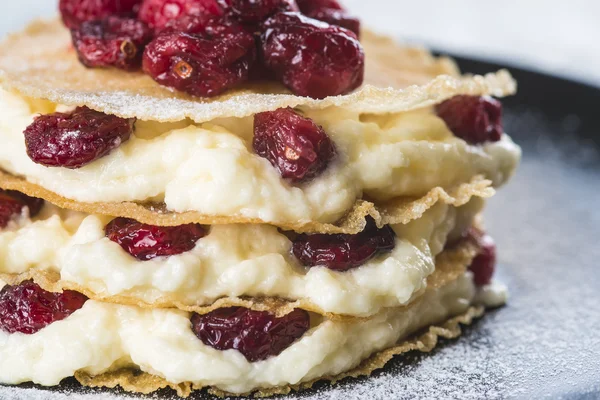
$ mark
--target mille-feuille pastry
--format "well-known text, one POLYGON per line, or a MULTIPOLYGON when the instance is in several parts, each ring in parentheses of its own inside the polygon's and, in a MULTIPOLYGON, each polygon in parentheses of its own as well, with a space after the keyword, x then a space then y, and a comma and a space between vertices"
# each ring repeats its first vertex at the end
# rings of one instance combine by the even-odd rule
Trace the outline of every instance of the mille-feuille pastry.
POLYGON ((505 302, 506 288, 492 281, 496 256, 494 242, 479 227, 484 201, 513 175, 521 151, 503 131, 499 97, 514 93, 516 85, 506 70, 484 76, 461 76, 451 59, 434 57, 424 50, 404 47, 366 30, 335 1, 158 0, 102 1, 60 0, 62 21, 38 21, 0 44, 0 280, 5 285, 0 292, 0 383, 56 385, 73 375, 84 385, 115 387, 144 394, 169 386, 183 396, 206 386, 218 394, 273 394, 311 386, 314 381, 367 374, 408 350, 431 350, 439 337, 453 337, 486 307, 505 302))

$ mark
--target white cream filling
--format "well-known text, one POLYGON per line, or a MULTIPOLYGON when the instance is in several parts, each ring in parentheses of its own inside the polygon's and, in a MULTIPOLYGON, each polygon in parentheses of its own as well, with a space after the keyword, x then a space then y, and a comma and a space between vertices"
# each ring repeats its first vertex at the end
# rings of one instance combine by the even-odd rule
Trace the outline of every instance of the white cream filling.
POLYGON ((389 309, 368 320, 348 323, 325 320, 317 325, 279 355, 251 364, 236 350, 220 351, 203 344, 191 331, 188 313, 169 310, 146 310, 138 308, 90 301, 65 320, 56 322, 32 335, 0 333, 0 383, 13 384, 29 381, 45 385, 57 385, 62 379, 82 370, 96 374, 125 365, 138 366, 141 370, 160 376, 173 383, 192 382, 198 385, 212 385, 229 392, 240 393, 254 389, 294 384, 327 375, 335 375, 353 368, 373 353, 392 346, 412 333, 429 325, 441 322, 466 310, 473 300, 476 293, 470 272, 440 289, 427 291, 415 304, 408 308, 389 309))
POLYGON ((308 301, 327 312, 363 316, 372 315, 383 308, 405 304, 426 287, 426 278, 435 270, 435 256, 441 252, 449 236, 464 230, 483 206, 484 200, 476 198, 465 206, 458 208, 439 203, 420 218, 408 224, 394 226, 397 236, 395 249, 371 260, 362 266, 345 272, 337 272, 324 267, 307 268, 300 265, 291 252, 291 241, 274 227, 266 225, 216 225, 211 227, 208 235, 198 241, 194 249, 182 254, 141 262, 104 236, 104 227, 110 218, 62 211, 48 204, 39 218, 19 228, 0 231, 0 273, 21 273, 33 268, 58 271, 63 281, 73 282, 102 296, 124 295, 150 303, 167 299, 187 305, 207 305, 222 297, 251 296, 265 296, 308 301))
POLYGON ((34 112, 50 112, 54 106, 38 101, 34 105, 18 95, 0 91, 0 131, 2 135, 0 150, 0 168, 18 175, 66 197, 83 202, 164 200, 169 209, 175 211, 195 210, 208 215, 238 215, 270 222, 322 221, 332 222, 338 219, 364 194, 379 200, 400 196, 421 195, 436 186, 446 187, 471 180, 474 175, 483 174, 499 186, 511 176, 520 158, 520 149, 505 135, 501 141, 480 146, 471 146, 452 135, 442 120, 428 111, 417 111, 382 117, 366 116, 335 108, 319 111, 306 110, 305 114, 323 126, 336 145, 339 155, 325 172, 309 183, 295 186, 282 179, 276 169, 266 160, 253 153, 252 146, 252 118, 215 120, 210 123, 195 125, 185 121, 165 124, 138 121, 135 135, 109 155, 79 169, 49 168, 33 163, 27 156, 22 132, 32 121, 34 112))

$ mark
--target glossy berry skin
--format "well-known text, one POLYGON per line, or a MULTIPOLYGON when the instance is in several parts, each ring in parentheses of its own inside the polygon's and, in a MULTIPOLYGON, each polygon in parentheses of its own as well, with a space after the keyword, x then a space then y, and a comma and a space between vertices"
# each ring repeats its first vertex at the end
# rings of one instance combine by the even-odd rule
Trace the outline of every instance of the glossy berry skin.
POLYGON ((231 18, 224 16, 216 16, 205 14, 199 14, 197 15, 185 15, 177 19, 170 21, 161 32, 161 34, 170 34, 183 32, 190 34, 199 35, 206 38, 214 38, 229 37, 234 38, 238 35, 246 33, 252 34, 237 21, 231 18))
POLYGON ((197 241, 206 235, 206 231, 201 225, 195 224, 191 224, 169 227, 155 226, 141 223, 132 219, 124 218, 116 218, 106 225, 105 230, 106 237, 118 244, 128 253, 137 259, 143 261, 151 260, 157 257, 177 255, 192 250, 195 246, 197 241))
POLYGON ((226 13, 237 18, 245 23, 254 24, 262 22, 269 17, 278 12, 295 11, 300 11, 295 0, 220 0, 221 3, 226 13))
POLYGON ((307 332, 310 327, 310 320, 309 315, 305 310, 297 309, 279 319, 269 312, 255 311, 241 307, 230 307, 228 308, 221 308, 204 315, 194 314, 191 319, 192 329, 195 334, 204 344, 219 350, 227 350, 234 349, 240 352, 251 362, 260 361, 279 354, 307 332))
POLYGON ((144 23, 135 19, 112 16, 104 19, 85 22, 71 31, 73 44, 80 60, 86 67, 114 67, 126 70, 134 70, 140 68, 144 47, 153 39, 153 31, 144 23))
POLYGON ((306 14, 308 17, 325 22, 331 25, 336 25, 347 29, 355 33, 357 37, 360 37, 360 29, 361 25, 359 19, 349 14, 347 11, 330 8, 322 8, 324 9, 319 9, 306 14))
POLYGON ((294 183, 309 181, 325 170, 336 154, 335 146, 323 129, 313 121, 298 114, 290 108, 283 108, 273 111, 256 114, 254 118, 254 129, 253 146, 255 153, 268 160, 272 165, 278 169, 282 177, 294 183))
POLYGON ((344 10, 343 6, 336 0, 296 0, 301 12, 306 13, 312 12, 319 9, 329 9, 344 10))
POLYGON ((125 119, 95 111, 85 107, 79 107, 68 113, 55 113, 36 117, 33 123, 27 127, 24 133, 27 153, 31 160, 39 164, 50 167, 64 167, 72 169, 80 168, 106 155, 129 139, 134 129, 135 118, 125 119))
POLYGON ((335 0, 297 0, 297 2, 301 12, 311 18, 326 22, 332 25, 340 26, 350 30, 360 37, 360 20, 357 18, 352 16, 335 0))
POLYGON ((0 229, 5 228, 12 219, 22 214, 24 206, 28 208, 28 213, 30 217, 35 217, 41 210, 44 204, 44 200, 28 196, 19 192, 0 189, 0 229))
POLYGON ((115 15, 128 16, 133 16, 137 10, 141 0, 59 0, 59 9, 61 13, 64 24, 70 29, 77 28, 82 22, 100 19, 115 15))
POLYGON ((363 49, 355 34, 346 29, 309 18, 298 13, 278 13, 264 23, 261 39, 262 53, 265 64, 289 89, 297 95, 320 99, 325 97, 345 94, 359 87, 362 83, 364 78, 365 58, 363 49))
POLYGON ((491 283, 495 271, 497 255, 496 257, 496 246, 494 241, 491 236, 480 230, 472 227, 469 230, 467 234, 467 239, 476 243, 480 249, 479 252, 473 260, 468 269, 474 274, 474 281, 477 286, 483 286, 491 283))
POLYGON ((138 16, 140 20, 147 24, 156 31, 160 31, 166 26, 168 22, 179 18, 186 15, 202 15, 219 16, 223 15, 223 11, 217 0, 143 0, 138 16))
POLYGON ((46 291, 31 281, 27 281, 15 286, 5 285, 0 292, 0 330, 10 334, 14 333, 33 334, 53 323, 64 319, 82 307, 87 300, 86 296, 77 292, 66 290, 62 293, 55 293, 46 291))
POLYGON ((302 265, 310 267, 322 266, 337 271, 346 271, 361 266, 376 256, 394 249, 396 235, 389 225, 379 229, 372 218, 368 218, 366 228, 358 234, 300 234, 293 241, 292 252, 302 265))
POLYGON ((468 143, 476 145, 488 142, 495 142, 500 140, 503 132, 502 117, 502 104, 497 100, 490 97, 458 95, 438 105, 436 108, 437 115, 444 120, 448 127, 454 135, 464 140, 468 143))
POLYGON ((143 60, 143 70, 156 81, 161 84, 198 97, 211 97, 216 96, 242 83, 248 79, 249 71, 256 58, 256 48, 253 35, 245 31, 242 27, 238 27, 236 32, 230 32, 226 35, 219 35, 215 36, 177 32, 161 34, 146 47, 143 60))

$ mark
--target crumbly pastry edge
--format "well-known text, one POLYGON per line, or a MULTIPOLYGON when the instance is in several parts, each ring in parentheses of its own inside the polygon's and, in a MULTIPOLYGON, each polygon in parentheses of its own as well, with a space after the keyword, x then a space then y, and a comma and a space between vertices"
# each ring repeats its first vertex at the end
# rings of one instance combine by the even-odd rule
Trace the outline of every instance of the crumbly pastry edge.
POLYGON ((479 174, 472 178, 470 182, 460 184, 451 188, 436 187, 420 198, 399 198, 378 205, 365 200, 357 200, 354 206, 341 220, 334 224, 311 221, 299 221, 295 223, 277 223, 239 216, 212 216, 193 211, 180 213, 167 211, 162 204, 143 204, 132 202, 109 203, 107 202, 85 203, 66 198, 25 179, 0 170, 0 189, 19 191, 29 196, 41 198, 61 208, 92 214, 131 218, 143 223, 161 226, 177 226, 192 223, 208 225, 229 224, 268 224, 299 233, 324 233, 329 234, 344 233, 355 234, 364 230, 366 223, 365 217, 371 216, 379 227, 388 224, 405 224, 422 216, 424 212, 439 202, 458 207, 464 205, 473 197, 489 198, 496 194, 491 182, 479 174))

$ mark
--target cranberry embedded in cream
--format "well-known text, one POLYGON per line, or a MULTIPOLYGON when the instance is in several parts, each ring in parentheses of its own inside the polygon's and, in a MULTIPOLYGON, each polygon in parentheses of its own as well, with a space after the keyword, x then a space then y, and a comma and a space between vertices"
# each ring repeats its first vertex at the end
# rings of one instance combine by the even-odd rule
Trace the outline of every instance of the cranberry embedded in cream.
POLYGON ((157 257, 174 255, 186 252, 194 248, 198 240, 206 235, 206 231, 200 224, 190 224, 170 227, 156 226, 141 223, 132 219, 124 218, 116 218, 109 223, 105 228, 105 234, 112 241, 118 244, 131 255, 139 260, 144 261, 150 260, 157 257))
POLYGON ((282 177, 293 182, 300 182, 313 179, 325 169, 336 154, 335 146, 323 129, 313 121, 298 114, 290 108, 284 108, 273 111, 256 114, 254 118, 254 129, 253 148, 258 155, 268 160, 272 165, 278 169, 282 177))
POLYGON ((260 361, 279 354, 304 334, 310 328, 310 320, 309 315, 305 310, 297 309, 282 317, 277 317, 268 312, 256 311, 241 307, 231 307, 227 308, 221 308, 204 315, 194 314, 191 319, 192 330, 203 343, 219 350, 237 349, 251 362, 260 361))
POLYGON ((86 107, 79 107, 68 113, 59 113, 37 116, 24 132, 27 154, 33 162, 50 167, 63 167, 73 169, 77 169, 105 156, 129 139, 134 129, 135 118, 124 119, 119 117, 92 110, 86 107))
POLYGON ((338 271, 346 271, 360 266, 379 254, 393 250, 396 242, 396 235, 390 226, 378 228, 373 219, 369 217, 365 229, 357 234, 336 234, 332 235, 324 234, 300 234, 293 241, 293 253, 303 265, 311 267, 322 266, 338 271))
POLYGON ((13 286, 5 285, 0 292, 0 329, 8 333, 15 333, 34 334, 52 323, 66 318, 82 307, 87 300, 86 296, 77 292, 66 290, 61 293, 55 293, 46 291, 36 284, 30 281, 26 281, 18 285, 13 286))
POLYGON ((502 104, 497 100, 490 97, 480 96, 476 96, 458 95, 436 106, 436 111, 439 117, 443 119, 453 134, 471 144, 481 144, 487 142, 496 142, 500 140, 503 132, 502 117, 502 104))

